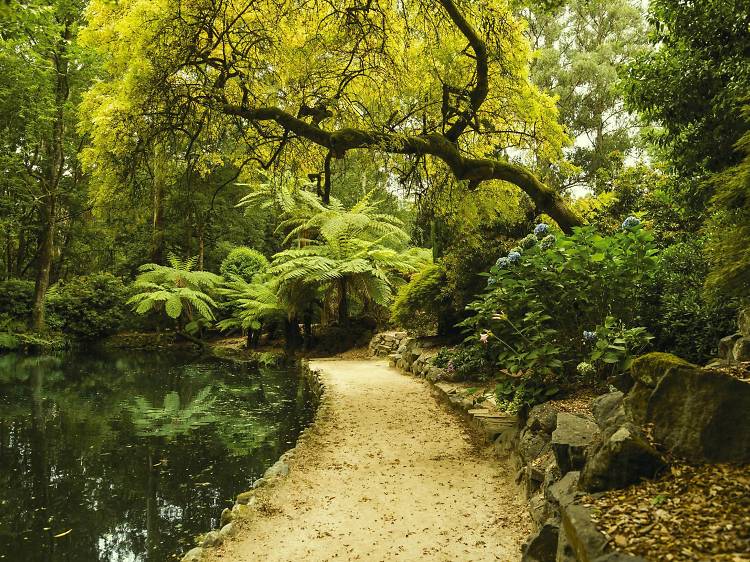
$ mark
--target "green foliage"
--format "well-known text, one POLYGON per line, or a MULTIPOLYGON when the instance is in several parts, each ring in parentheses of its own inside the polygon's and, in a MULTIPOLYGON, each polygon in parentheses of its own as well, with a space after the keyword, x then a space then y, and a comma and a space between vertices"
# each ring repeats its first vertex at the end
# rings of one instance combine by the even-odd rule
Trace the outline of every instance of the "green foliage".
POLYGON ((648 305, 645 309, 644 322, 655 335, 655 347, 675 354, 695 363, 704 363, 714 356, 718 340, 735 330, 737 303, 714 290, 704 290, 703 285, 709 270, 709 262, 706 258, 706 240, 696 237, 671 246, 661 251, 655 274, 647 287, 648 305))
POLYGON ((538 49, 531 65, 531 77, 535 84, 556 95, 561 121, 570 135, 587 141, 576 143, 567 153, 568 165, 555 167, 545 174, 560 188, 582 184, 597 190, 608 174, 621 168, 624 160, 633 147, 634 119, 622 111, 622 84, 625 77, 624 65, 644 50, 647 43, 646 24, 639 5, 631 0, 573 0, 561 1, 517 0, 524 8, 519 12, 530 22, 526 34, 538 49))
POLYGON ((420 333, 428 333, 437 323, 440 309, 446 306, 448 298, 445 292, 446 272, 442 264, 430 264, 411 277, 410 281, 399 288, 391 308, 391 322, 398 326, 420 333))
MULTIPOLYGON (((652 0, 649 4, 649 16, 652 23, 651 40, 654 47, 639 57, 629 70, 626 96, 630 106, 659 127, 654 133, 656 144, 666 150, 668 159, 683 177, 701 176, 706 172, 721 171, 739 162, 740 156, 733 147, 747 129, 747 123, 738 118, 750 87, 750 59, 747 55, 750 44, 750 28, 747 23, 750 4, 747 0, 706 0, 685 2, 681 0, 652 0)), ((705 207, 707 189, 694 191, 690 198, 696 208, 705 207)))
POLYGON ((133 286, 137 290, 142 290, 127 301, 137 314, 146 314, 152 311, 164 311, 169 318, 176 320, 180 330, 187 324, 201 319, 214 320, 213 308, 217 306, 214 300, 205 292, 214 288, 222 280, 218 275, 204 271, 195 271, 196 258, 182 260, 172 254, 169 258, 169 267, 156 264, 146 264, 140 267, 141 272, 133 286))
POLYGON ((517 413, 521 411, 527 410, 535 405, 545 402, 555 396, 560 390, 557 386, 544 384, 543 382, 532 380, 520 380, 512 378, 506 378, 497 384, 495 388, 495 392, 498 408, 509 413, 517 413))
POLYGON ((225 279, 230 280, 237 276, 248 283, 251 282, 256 274, 262 273, 269 267, 269 263, 266 257, 260 252, 254 249, 242 246, 235 248, 229 252, 228 256, 222 261, 220 268, 220 273, 225 279))
MULTIPOLYGON (((613 375, 627 371, 630 367, 634 358, 642 352, 653 338, 644 327, 627 328, 622 322, 618 321, 612 316, 608 316, 602 325, 597 326, 593 336, 593 347, 587 363, 593 366, 596 372, 613 375)), ((580 363, 577 369, 581 375, 580 363)))
POLYGON ((169 441, 181 435, 187 434, 204 425, 216 422, 217 418, 212 412, 212 407, 216 399, 212 394, 212 387, 206 386, 192 400, 186 403, 182 403, 179 394, 173 391, 166 394, 162 407, 154 406, 145 398, 141 396, 136 397, 128 407, 137 434, 144 437, 162 437, 169 441))
POLYGON ((337 308, 340 322, 346 321, 350 299, 353 295, 366 304, 373 303, 384 307, 390 303, 395 286, 402 282, 401 276, 415 272, 428 261, 427 251, 406 248, 407 234, 401 227, 401 220, 379 211, 380 201, 372 199, 373 191, 367 194, 350 209, 346 209, 334 198, 329 206, 324 205, 316 195, 299 189, 293 181, 283 181, 278 188, 268 184, 246 196, 240 204, 249 205, 258 202, 265 206, 274 205, 279 207, 285 219, 278 228, 288 231, 284 243, 295 246, 275 254, 268 272, 277 279, 280 289, 300 284, 322 290, 325 308, 337 308))
MULTIPOLYGON (((715 214, 710 225, 711 237, 707 248, 709 261, 712 267, 706 283, 710 290, 716 290, 734 297, 746 298, 750 292, 750 133, 745 133, 738 146, 745 154, 744 160, 738 165, 715 178, 716 192, 711 203, 715 214)), ((750 118, 750 105, 744 109, 746 121, 750 118)))
POLYGON ((468 380, 479 381, 490 379, 493 375, 494 367, 493 357, 486 349, 480 346, 466 345, 461 345, 454 348, 442 348, 432 360, 433 364, 445 370, 447 375, 453 380, 462 381, 468 380))
POLYGON ((26 321, 30 318, 33 303, 34 291, 34 282, 16 279, 10 279, 12 280, 0 281, 0 316, 4 315, 20 321, 26 321))
POLYGON ((68 337, 83 340, 97 339, 114 333, 121 327, 126 315, 125 302, 128 292, 122 280, 107 273, 75 277, 63 282, 59 282, 48 291, 46 298, 46 308, 50 328, 61 331, 68 337))
POLYGON ((285 301, 284 296, 289 297, 289 291, 281 292, 278 281, 271 276, 260 276, 265 279, 258 278, 253 282, 249 283, 239 278, 234 281, 224 284, 219 290, 231 307, 231 315, 217 323, 217 328, 221 330, 240 329, 244 331, 260 329, 264 323, 275 320, 285 320, 291 312, 292 316, 301 311, 308 303, 313 295, 306 295, 295 302, 285 301))
MULTIPOLYGON (((521 255, 512 253, 500 259, 490 270, 487 291, 468 308, 475 314, 462 323, 470 334, 467 341, 477 346, 486 346, 499 366, 528 388, 557 386, 563 374, 573 374, 576 365, 589 354, 583 332, 613 331, 611 316, 628 326, 640 321, 640 312, 644 303, 643 286, 653 273, 657 252, 653 246, 653 237, 634 218, 629 218, 620 230, 607 236, 599 235, 593 227, 576 228, 570 236, 550 236, 544 227, 537 227, 537 236, 544 239, 521 255)), ((646 337, 641 328, 627 334, 635 340, 646 337)), ((619 365, 626 368, 628 362, 624 360, 619 365)))

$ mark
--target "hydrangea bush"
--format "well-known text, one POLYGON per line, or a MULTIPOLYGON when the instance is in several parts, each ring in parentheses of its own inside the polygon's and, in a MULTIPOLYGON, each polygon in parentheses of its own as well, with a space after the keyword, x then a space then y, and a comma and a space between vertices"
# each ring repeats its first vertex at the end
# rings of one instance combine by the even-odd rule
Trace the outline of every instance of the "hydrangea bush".
POLYGON ((497 369, 528 397, 550 396, 548 392, 583 375, 591 379, 602 380, 615 371, 627 368, 630 357, 645 347, 650 337, 644 328, 639 328, 645 298, 643 289, 655 269, 657 252, 652 235, 633 217, 628 217, 618 231, 606 236, 597 232, 594 227, 578 227, 569 235, 555 235, 545 223, 538 224, 532 233, 539 243, 522 242, 523 252, 514 251, 500 258, 488 273, 488 281, 486 291, 469 306, 472 316, 462 323, 468 334, 467 343, 485 348, 495 357, 497 369), (576 367, 584 362, 591 367, 582 374, 576 367))

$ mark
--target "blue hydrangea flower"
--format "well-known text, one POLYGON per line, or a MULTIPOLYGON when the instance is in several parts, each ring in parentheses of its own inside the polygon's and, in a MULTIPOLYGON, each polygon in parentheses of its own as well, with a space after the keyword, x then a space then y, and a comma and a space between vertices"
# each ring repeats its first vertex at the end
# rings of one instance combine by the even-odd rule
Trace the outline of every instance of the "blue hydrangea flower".
POLYGON ((545 223, 540 223, 535 226, 534 230, 534 234, 539 238, 540 238, 548 234, 549 229, 549 225, 545 223))
POLYGON ((639 225, 640 225, 641 221, 638 218, 634 216, 628 216, 623 222, 621 227, 625 230, 631 229, 639 225))
POLYGON ((489 287, 491 287, 495 285, 496 281, 494 278, 490 277, 488 280, 487 285, 489 287))
POLYGON ((584 341, 588 342, 592 342, 596 340, 597 338, 596 332, 588 331, 583 331, 583 337, 584 341))
POLYGON ((524 249, 529 249, 533 247, 537 243, 537 239, 535 235, 530 234, 520 240, 520 246, 524 249))
POLYGON ((543 251, 551 248, 555 246, 556 240, 555 235, 549 234, 542 239, 540 243, 540 247, 543 251))
POLYGON ((520 253, 516 251, 512 251, 508 254, 507 259, 510 264, 514 264, 519 262, 521 257, 520 253))
POLYGON ((496 262, 496 266, 503 268, 507 266, 509 263, 509 259, 506 257, 500 257, 496 262))

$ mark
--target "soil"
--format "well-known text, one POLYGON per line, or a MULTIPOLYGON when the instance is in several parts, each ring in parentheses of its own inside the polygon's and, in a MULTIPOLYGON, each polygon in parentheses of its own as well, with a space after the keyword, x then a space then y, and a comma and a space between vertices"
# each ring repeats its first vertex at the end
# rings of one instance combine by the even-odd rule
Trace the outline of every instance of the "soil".
POLYGON ((475 441, 474 437, 457 416, 437 404, 426 382, 401 374, 381 360, 313 360, 310 367, 321 370, 327 393, 315 423, 299 443, 288 476, 260 490, 257 513, 240 522, 237 537, 211 552, 211 561, 314 561, 385 560, 462 562, 519 560, 521 543, 531 530, 523 501, 508 469, 475 441))

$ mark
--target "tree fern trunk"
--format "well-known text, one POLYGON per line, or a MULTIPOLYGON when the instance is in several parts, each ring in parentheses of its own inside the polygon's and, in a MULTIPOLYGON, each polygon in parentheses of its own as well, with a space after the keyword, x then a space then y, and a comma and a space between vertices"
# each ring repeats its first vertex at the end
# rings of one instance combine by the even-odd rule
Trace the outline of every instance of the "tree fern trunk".
POLYGON ((348 304, 347 285, 346 278, 342 277, 339 281, 339 295, 338 318, 338 322, 340 326, 348 326, 348 304))

